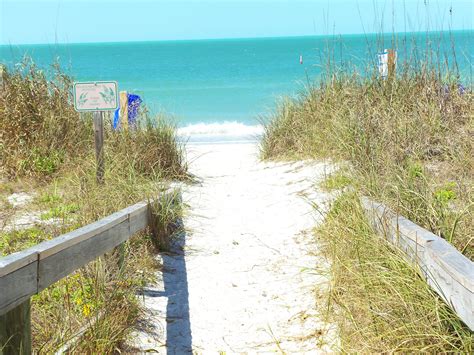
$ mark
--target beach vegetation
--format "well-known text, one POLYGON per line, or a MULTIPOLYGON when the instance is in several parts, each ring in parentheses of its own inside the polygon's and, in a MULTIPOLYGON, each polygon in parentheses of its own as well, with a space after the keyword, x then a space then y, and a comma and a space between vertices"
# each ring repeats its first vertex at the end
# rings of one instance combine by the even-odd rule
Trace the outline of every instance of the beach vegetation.
MULTIPOLYGON (((13 208, 10 214, 0 214, 0 225, 6 228, 16 216, 26 213, 38 215, 40 219, 29 228, 14 230, 5 228, 0 230, 0 255, 4 256, 27 248, 95 221, 139 201, 160 199, 171 181, 187 179, 187 170, 183 146, 178 142, 174 125, 164 116, 152 116, 144 109, 140 114, 135 129, 113 131, 110 116, 105 115, 105 163, 104 184, 96 184, 96 163, 91 114, 80 115, 73 109, 71 89, 73 79, 64 74, 56 64, 52 66, 51 72, 40 70, 30 59, 12 68, 6 68, 4 72, 3 90, 0 94, 0 144, 1 184, 0 195, 3 201, 10 193, 22 191, 34 197, 30 203, 13 208)), ((154 240, 153 231, 147 230, 134 236, 115 251, 104 255, 32 297, 32 325, 33 351, 40 353, 66 352, 111 354, 124 351, 128 339, 142 313, 138 296, 139 290, 154 279, 154 274, 161 266, 155 257, 158 242, 154 240)), ((182 212, 181 203, 174 202, 160 205, 160 231, 170 231, 182 212)))
POLYGON ((360 195, 356 192, 345 192, 333 204, 324 224, 316 229, 315 234, 324 255, 331 261, 330 274, 331 285, 325 311, 329 321, 338 325, 340 341, 338 351, 346 353, 412 353, 416 352, 439 353, 463 353, 468 354, 474 352, 474 335, 459 319, 452 309, 440 299, 420 275, 421 271, 405 260, 403 251, 399 250, 374 231, 366 219, 364 210, 360 204, 360 195))
POLYGON ((361 210, 359 196, 364 195, 387 205, 393 210, 453 244, 465 256, 474 261, 474 214, 473 175, 474 161, 472 131, 474 120, 474 95, 466 82, 469 78, 460 76, 452 59, 457 57, 448 53, 434 53, 428 48, 424 53, 414 49, 413 55, 398 64, 395 72, 384 80, 371 61, 362 72, 353 66, 337 67, 328 54, 328 64, 320 80, 310 85, 298 97, 281 100, 275 112, 264 120, 264 132, 261 144, 262 159, 291 160, 297 158, 330 159, 335 163, 350 167, 328 177, 322 184, 324 189, 344 188, 348 182, 352 188, 334 202, 323 226, 315 231, 315 235, 330 260, 331 285, 329 295, 330 318, 339 326, 343 352, 452 352, 473 353, 473 334, 423 280, 417 267, 406 263, 401 254, 373 231, 361 210))
POLYGON ((329 175, 321 182, 320 186, 324 189, 328 191, 337 190, 343 189, 353 184, 353 181, 351 177, 349 172, 344 169, 340 169, 335 172, 329 175))
POLYGON ((351 163, 351 177, 364 194, 388 205, 399 213, 451 242, 469 258, 474 258, 474 244, 467 243, 474 232, 473 176, 474 166, 472 138, 472 129, 474 122, 474 95, 468 90, 460 92, 455 84, 449 85, 449 95, 445 94, 445 76, 431 69, 407 70, 384 82, 376 72, 371 77, 341 72, 322 79, 318 86, 314 86, 297 98, 283 100, 274 114, 265 123, 265 130, 261 145, 263 159, 325 158, 351 163))

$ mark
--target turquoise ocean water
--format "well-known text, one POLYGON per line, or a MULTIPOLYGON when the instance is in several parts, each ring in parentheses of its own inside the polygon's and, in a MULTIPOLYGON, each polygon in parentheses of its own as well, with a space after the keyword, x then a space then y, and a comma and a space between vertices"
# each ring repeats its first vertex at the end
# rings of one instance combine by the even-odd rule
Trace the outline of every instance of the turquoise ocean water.
MULTIPOLYGON (((76 44, 14 45, 0 46, 0 62, 10 66, 20 61, 27 54, 41 67, 47 68, 53 61, 58 60, 63 68, 78 81, 101 80, 116 80, 120 89, 141 95, 152 111, 164 111, 173 115, 179 127, 189 133, 212 134, 216 135, 229 133, 235 135, 257 131, 258 117, 273 110, 277 99, 285 95, 294 95, 303 90, 307 84, 316 81, 321 74, 329 47, 333 62, 339 65, 356 65, 362 73, 366 68, 375 66, 378 52, 391 46, 390 35, 384 38, 374 35, 346 35, 337 36, 181 41, 76 44), (300 55, 304 61, 300 65, 300 55)), ((398 34, 399 63, 417 51, 421 52, 429 45, 453 63, 450 47, 454 43, 463 83, 469 85, 472 81, 472 64, 474 60, 474 31, 454 31, 441 37, 439 33, 398 34)))

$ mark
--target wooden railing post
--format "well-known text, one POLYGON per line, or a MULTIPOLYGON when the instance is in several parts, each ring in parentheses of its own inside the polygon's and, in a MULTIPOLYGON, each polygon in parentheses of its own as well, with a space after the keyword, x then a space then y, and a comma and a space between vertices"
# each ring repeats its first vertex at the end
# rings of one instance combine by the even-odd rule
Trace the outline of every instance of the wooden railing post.
POLYGON ((31 325, 30 302, 30 298, 28 300, 15 307, 15 308, 0 316, 0 355, 14 355, 18 354, 27 355, 31 354, 31 325))
POLYGON ((96 165, 97 163, 96 174, 96 179, 98 184, 103 184, 104 182, 105 161, 104 160, 104 134, 103 115, 103 111, 95 111, 93 114, 93 121, 95 137, 96 165))

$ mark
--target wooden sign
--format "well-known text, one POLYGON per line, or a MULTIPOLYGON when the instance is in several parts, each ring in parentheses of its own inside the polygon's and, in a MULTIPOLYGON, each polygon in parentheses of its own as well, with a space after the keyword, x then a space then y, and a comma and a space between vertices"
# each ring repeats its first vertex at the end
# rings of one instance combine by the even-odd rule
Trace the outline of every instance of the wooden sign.
POLYGON ((119 104, 118 93, 118 86, 116 81, 98 81, 96 82, 75 82, 73 87, 74 99, 74 106, 77 112, 96 111, 101 111, 116 110, 119 104))
POLYGON ((119 106, 118 87, 117 82, 113 81, 98 81, 96 82, 75 82, 73 87, 74 99, 74 106, 76 111, 81 112, 93 111, 93 120, 97 168, 96 171, 96 177, 97 183, 104 184, 105 161, 104 148, 104 111, 116 110, 119 106))

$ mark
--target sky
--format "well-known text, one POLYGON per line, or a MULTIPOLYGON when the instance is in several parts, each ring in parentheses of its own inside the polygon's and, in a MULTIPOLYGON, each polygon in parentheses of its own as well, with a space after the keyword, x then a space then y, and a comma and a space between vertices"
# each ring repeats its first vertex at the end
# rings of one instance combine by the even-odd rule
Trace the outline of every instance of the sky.
POLYGON ((93 0, 0 0, 0 44, 17 44, 140 41, 255 37, 268 37, 387 32, 420 31, 446 29, 473 29, 474 9, 474 0, 286 0, 93 0))

